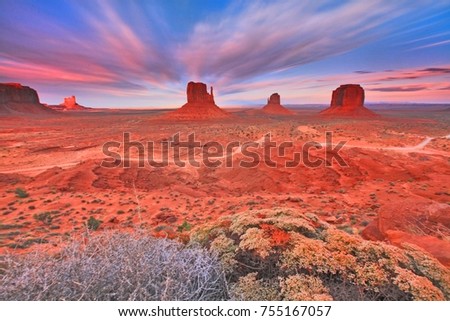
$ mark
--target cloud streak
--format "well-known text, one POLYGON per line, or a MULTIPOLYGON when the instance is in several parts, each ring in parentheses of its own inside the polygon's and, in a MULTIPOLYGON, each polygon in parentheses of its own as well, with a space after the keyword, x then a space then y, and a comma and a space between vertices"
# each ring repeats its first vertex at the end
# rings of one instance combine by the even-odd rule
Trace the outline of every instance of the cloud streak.
POLYGON ((409 86, 397 87, 393 86, 395 87, 385 87, 371 88, 370 91, 389 92, 411 92, 427 90, 428 88, 424 86, 409 86))
MULTIPOLYGON (((78 87, 82 83, 89 84, 93 87, 119 87, 122 83, 123 89, 136 88, 144 88, 143 85, 163 89, 168 82, 180 80, 176 62, 170 59, 171 55, 166 47, 160 45, 154 32, 159 29, 143 16, 151 13, 139 11, 141 24, 127 20, 124 15, 119 14, 121 8, 118 2, 93 1, 75 3, 72 14, 78 18, 83 32, 73 30, 74 26, 66 21, 59 21, 38 11, 33 12, 22 2, 18 2, 13 9, 22 12, 22 18, 32 22, 38 27, 30 29, 28 24, 13 23, 3 20, 0 24, 1 29, 6 32, 0 33, 0 70, 3 78, 32 79, 37 82, 46 82, 52 79, 78 87)), ((134 2, 125 10, 131 10, 134 2)))
POLYGON ((256 1, 250 3, 238 12, 231 10, 218 20, 200 23, 189 38, 188 43, 179 50, 178 57, 186 67, 189 75, 200 79, 208 77, 224 86, 230 83, 272 72, 282 71, 349 51, 381 36, 376 28, 406 12, 402 2, 382 1, 373 1, 369 2, 353 1, 345 2, 341 5, 324 9, 324 2, 279 1, 275 2, 256 1))

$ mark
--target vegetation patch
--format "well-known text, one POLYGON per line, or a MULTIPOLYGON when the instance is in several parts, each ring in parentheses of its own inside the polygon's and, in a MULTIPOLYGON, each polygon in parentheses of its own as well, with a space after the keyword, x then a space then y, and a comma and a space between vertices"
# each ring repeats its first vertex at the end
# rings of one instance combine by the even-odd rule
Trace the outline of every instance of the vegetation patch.
POLYGON ((297 210, 283 209, 249 211, 226 217, 209 225, 200 227, 192 233, 191 241, 202 244, 220 257, 229 285, 231 298, 238 300, 450 300, 450 271, 435 259, 416 247, 410 246, 403 250, 383 243, 367 241, 356 235, 352 235, 319 220, 315 215, 297 210))

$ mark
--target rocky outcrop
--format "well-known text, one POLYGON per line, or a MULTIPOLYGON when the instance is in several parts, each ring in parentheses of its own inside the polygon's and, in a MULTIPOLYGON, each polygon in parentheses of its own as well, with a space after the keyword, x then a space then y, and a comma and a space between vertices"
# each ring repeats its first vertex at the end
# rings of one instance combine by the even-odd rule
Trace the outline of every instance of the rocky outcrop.
POLYGON ((23 103, 40 104, 39 98, 36 90, 26 86, 23 86, 19 83, 5 83, 0 85, 0 104, 11 103, 23 103))
POLYGON ((2 83, 0 86, 0 115, 19 114, 33 114, 50 113, 51 111, 40 103, 38 94, 37 94, 36 90, 26 86, 23 86, 19 83, 2 83))
POLYGON ((369 117, 376 116, 376 114, 368 109, 364 106, 365 94, 364 89, 360 85, 356 84, 345 84, 347 85, 342 85, 333 91, 332 96, 330 107, 320 112, 321 115, 351 116, 362 116, 369 117))
POLYGON ((75 96, 64 97, 64 102, 58 105, 48 105, 48 107, 54 110, 61 111, 81 111, 90 109, 92 108, 82 106, 77 103, 76 98, 75 96))
POLYGON ((79 106, 76 101, 76 97, 74 96, 69 96, 71 97, 66 97, 64 98, 64 102, 61 104, 59 105, 62 105, 69 109, 76 108, 76 106, 79 106))
POLYGON ((213 87, 211 85, 210 93, 207 92, 207 88, 206 84, 200 82, 198 83, 193 82, 189 82, 187 86, 187 101, 188 103, 197 104, 215 104, 214 99, 213 91, 213 87))
POLYGON ((166 116, 172 119, 189 120, 197 120, 215 119, 228 118, 232 116, 220 108, 216 105, 214 99, 213 89, 212 86, 209 93, 208 93, 206 84, 199 82, 189 82, 186 89, 187 99, 187 103, 180 108, 167 114, 166 116))
POLYGON ((264 114, 275 115, 291 115, 295 114, 294 112, 288 109, 281 105, 281 99, 279 94, 278 93, 274 93, 268 98, 267 103, 261 110, 264 114))
POLYGON ((271 95, 268 99, 267 104, 275 104, 280 105, 281 103, 281 99, 279 94, 277 93, 275 93, 271 95))
POLYGON ((332 92, 332 96, 331 107, 341 107, 345 108, 354 107, 360 107, 364 105, 365 93, 363 88, 359 85, 347 84, 349 85, 342 85, 332 92))

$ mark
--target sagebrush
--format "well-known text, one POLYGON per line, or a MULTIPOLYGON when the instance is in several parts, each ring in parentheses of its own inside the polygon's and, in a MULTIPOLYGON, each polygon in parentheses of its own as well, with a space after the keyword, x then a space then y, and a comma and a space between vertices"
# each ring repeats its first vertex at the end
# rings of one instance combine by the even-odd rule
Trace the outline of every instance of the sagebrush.
POLYGON ((436 260, 417 247, 404 243, 404 250, 381 242, 367 241, 358 236, 349 234, 323 222, 313 214, 287 208, 248 211, 219 219, 219 221, 200 227, 191 235, 193 239, 220 256, 229 284, 231 298, 238 300, 450 300, 450 271, 436 260))
POLYGON ((223 300, 228 298, 224 276, 218 259, 205 250, 195 246, 187 247, 174 241, 163 239, 157 239, 138 233, 131 234, 123 233, 102 232, 91 236, 83 241, 74 241, 57 255, 50 255, 40 252, 23 255, 6 255, 1 258, 0 267, 0 300, 102 300, 107 301, 124 300, 223 300))

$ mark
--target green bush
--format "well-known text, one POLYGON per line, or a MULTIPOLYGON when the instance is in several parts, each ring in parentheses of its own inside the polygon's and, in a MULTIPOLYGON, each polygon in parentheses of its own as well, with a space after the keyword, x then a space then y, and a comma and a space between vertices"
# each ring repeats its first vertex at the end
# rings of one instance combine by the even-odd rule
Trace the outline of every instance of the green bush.
POLYGON ((49 212, 42 212, 38 214, 34 214, 33 217, 34 219, 43 223, 46 225, 51 225, 52 221, 53 221, 53 217, 51 213, 49 212))
POLYGON ((29 193, 24 190, 20 188, 16 188, 15 193, 18 198, 27 198, 29 195, 29 193))
POLYGON ((177 229, 179 231, 177 232, 190 231, 192 227, 192 225, 185 220, 177 229))
POLYGON ((89 230, 93 230, 93 231, 97 230, 100 226, 102 222, 102 221, 96 219, 92 216, 90 216, 86 224, 89 230))

